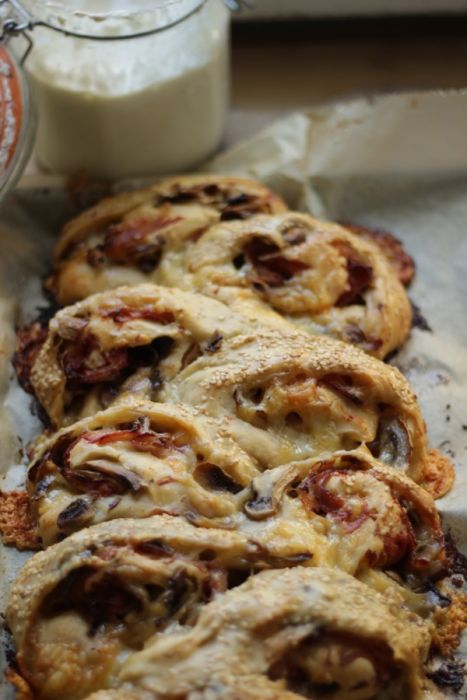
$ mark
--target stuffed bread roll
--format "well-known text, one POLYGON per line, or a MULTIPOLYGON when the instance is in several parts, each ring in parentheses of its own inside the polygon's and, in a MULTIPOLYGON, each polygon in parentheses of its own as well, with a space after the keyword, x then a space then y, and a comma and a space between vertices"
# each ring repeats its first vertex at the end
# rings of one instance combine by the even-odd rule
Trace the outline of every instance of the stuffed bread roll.
POLYGON ((20 380, 25 388, 31 387, 53 426, 57 427, 93 413, 109 405, 122 393, 135 392, 155 400, 164 381, 170 380, 179 371, 204 353, 215 354, 229 338, 244 332, 245 321, 219 302, 202 296, 152 285, 141 285, 133 288, 125 287, 98 294, 58 312, 51 320, 46 334, 38 335, 34 326, 20 333, 15 362, 20 380), (27 342, 32 334, 32 345, 27 342))
POLYGON ((449 565, 438 513, 430 495, 408 477, 363 454, 343 453, 321 460, 306 460, 273 468, 255 462, 221 431, 219 422, 192 413, 186 407, 128 401, 61 431, 40 445, 28 473, 28 488, 32 515, 44 546, 48 546, 77 530, 103 521, 123 517, 144 518, 159 512, 183 516, 196 525, 233 529, 244 532, 251 538, 260 538, 276 556, 308 559, 310 564, 336 566, 354 575, 363 576, 367 570, 393 571, 403 585, 423 591, 425 579, 437 579, 446 574, 449 565))
POLYGON ((346 574, 329 568, 307 569, 299 567, 284 571, 262 572, 235 589, 224 594, 204 608, 193 628, 153 637, 143 650, 130 656, 122 666, 119 682, 156 693, 163 697, 185 697, 191 689, 206 687, 214 679, 231 672, 238 678, 260 675, 283 684, 283 688, 301 697, 323 700, 421 700, 426 684, 423 668, 430 642, 429 626, 346 574))
POLYGON ((245 219, 257 214, 281 213, 288 208, 280 198, 255 180, 206 174, 179 177, 161 181, 146 189, 122 194, 105 199, 65 225, 55 251, 53 272, 46 283, 46 288, 60 305, 70 304, 96 292, 126 284, 137 284, 145 282, 159 282, 159 268, 168 247, 173 251, 183 248, 185 241, 198 238, 211 225, 221 220, 245 219))
POLYGON ((187 403, 215 417, 223 416, 235 441, 253 457, 274 466, 328 452, 364 447, 376 458, 403 471, 437 495, 447 492, 453 480, 448 462, 429 460, 425 427, 414 394, 401 373, 351 346, 329 338, 308 336, 293 330, 288 334, 248 323, 219 302, 203 296, 149 285, 100 293, 59 312, 50 322, 48 334, 33 359, 31 371, 22 372, 31 356, 18 350, 16 364, 25 385, 29 382, 53 425, 58 426, 92 414, 130 393, 162 402, 187 403))
POLYGON ((412 311, 407 295, 385 256, 377 246, 360 238, 337 224, 317 220, 305 215, 290 212, 274 216, 259 216, 247 221, 223 222, 211 228, 202 238, 188 246, 185 264, 188 275, 174 268, 165 280, 166 284, 197 290, 220 299, 248 315, 253 315, 256 309, 266 306, 311 334, 324 333, 358 345, 371 354, 382 358, 402 344, 410 331, 412 311))
POLYGON ((278 556, 308 554, 312 563, 336 566, 358 576, 367 569, 396 570, 403 578, 417 581, 442 575, 447 563, 439 517, 430 494, 404 475, 359 452, 339 454, 320 461, 306 460, 274 468, 255 462, 223 433, 220 422, 192 413, 187 407, 127 401, 67 428, 42 443, 28 472, 28 488, 32 514, 43 544, 47 546, 77 530, 106 520, 124 517, 142 518, 158 513, 181 515, 198 525, 214 526, 245 531, 251 537, 261 537, 278 556))
POLYGON ((101 688, 114 687, 119 670, 126 657, 139 650, 151 636, 177 623, 190 624, 195 620, 200 607, 231 585, 236 585, 254 572, 269 566, 280 567, 291 563, 270 556, 266 548, 240 534, 214 529, 198 529, 178 518, 156 516, 143 520, 123 519, 88 528, 35 555, 27 562, 13 586, 7 612, 7 619, 16 647, 16 660, 21 674, 30 686, 37 700, 78 700, 101 688))
POLYGON ((32 514, 43 544, 47 546, 76 530, 107 520, 125 517, 141 518, 158 513, 181 515, 199 523, 205 520, 212 526, 216 524, 232 528, 246 498, 252 481, 267 466, 256 463, 231 439, 222 433, 222 422, 198 414, 189 407, 140 401, 129 399, 61 430, 39 444, 29 469, 27 482, 32 514))
POLYGON ((324 565, 338 567, 354 575, 363 576, 368 568, 396 572, 401 583, 423 589, 425 579, 436 579, 446 573, 449 563, 444 544, 439 515, 432 497, 422 488, 402 473, 366 456, 355 454, 338 454, 323 460, 306 460, 263 472, 252 481, 251 499, 244 504, 243 511, 251 522, 250 528, 243 526, 246 533, 261 532, 262 541, 273 543, 285 522, 295 523, 299 537, 305 522, 324 538, 314 554, 314 561, 324 565))
POLYGON ((223 413, 228 421, 231 434, 244 450, 255 457, 267 456, 272 466, 343 450, 365 449, 369 455, 405 473, 437 496, 449 490, 453 480, 452 466, 446 461, 431 460, 427 447, 426 428, 415 396, 408 382, 398 370, 345 343, 327 337, 301 338, 257 329, 256 336, 237 337, 209 358, 202 357, 179 373, 161 392, 161 400, 188 403, 216 416, 223 413))

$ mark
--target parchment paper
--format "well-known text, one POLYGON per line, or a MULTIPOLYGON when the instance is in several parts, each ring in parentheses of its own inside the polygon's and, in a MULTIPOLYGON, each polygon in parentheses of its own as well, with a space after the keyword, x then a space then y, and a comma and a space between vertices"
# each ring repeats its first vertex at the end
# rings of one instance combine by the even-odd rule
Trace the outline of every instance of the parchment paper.
MULTIPOLYGON (((446 527, 451 529, 461 548, 467 553, 467 255, 467 92, 412 94, 363 99, 294 114, 213 160, 203 169, 215 172, 257 177, 284 196, 290 206, 323 217, 387 229, 400 238, 417 262, 417 274, 409 295, 420 308, 432 331, 414 329, 408 342, 392 361, 413 383, 426 421, 431 445, 452 457, 458 473, 453 491, 437 503, 446 527)), ((21 450, 40 430, 39 420, 30 413, 30 398, 16 385, 9 360, 14 342, 13 324, 31 319, 45 302, 40 291, 40 278, 46 270, 54 240, 63 222, 73 214, 73 207, 60 178, 26 178, 4 204, 0 213, 0 354, 0 390, 3 403, 0 425, 0 467, 4 475, 0 488, 10 488, 24 479, 21 450)), ((0 554, 0 565, 5 575, 1 592, 3 603, 8 584, 24 557, 6 548, 0 554)))

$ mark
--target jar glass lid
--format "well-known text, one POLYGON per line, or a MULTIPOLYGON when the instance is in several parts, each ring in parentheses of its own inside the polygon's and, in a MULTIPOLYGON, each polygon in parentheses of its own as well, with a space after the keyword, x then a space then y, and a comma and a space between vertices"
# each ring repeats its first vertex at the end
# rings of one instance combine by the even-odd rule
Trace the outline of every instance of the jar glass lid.
POLYGON ((34 24, 44 24, 66 33, 95 38, 120 38, 152 33, 172 26, 198 10, 207 0, 132 0, 130 4, 127 0, 17 0, 16 4, 25 10, 34 24))

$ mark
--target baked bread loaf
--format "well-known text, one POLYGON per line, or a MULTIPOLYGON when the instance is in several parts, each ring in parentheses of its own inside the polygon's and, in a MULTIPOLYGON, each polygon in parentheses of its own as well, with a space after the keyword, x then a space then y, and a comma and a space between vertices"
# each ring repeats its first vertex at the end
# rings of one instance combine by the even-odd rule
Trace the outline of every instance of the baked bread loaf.
MULTIPOLYGON (((252 317, 257 313, 262 317, 266 306, 311 334, 324 333, 357 345, 380 359, 403 344, 410 330, 412 311, 406 292, 386 258, 378 247, 335 224, 318 220, 306 215, 289 212, 273 216, 259 216, 247 221, 227 221, 213 226, 196 242, 188 244, 183 271, 172 261, 169 249, 161 267, 161 279, 164 284, 196 290, 224 301, 234 309, 252 317)), ((271 316, 270 323, 277 327, 281 324, 275 316, 271 316)))
POLYGON ((159 265, 168 245, 173 251, 182 250, 187 241, 196 239, 211 225, 220 220, 245 219, 256 214, 272 214, 286 211, 287 207, 280 197, 258 182, 249 179, 205 174, 182 176, 161 181, 148 188, 107 198, 68 223, 62 233, 54 254, 53 272, 46 282, 47 289, 59 305, 70 304, 94 293, 126 284, 139 284, 145 282, 159 282, 159 265))
POLYGON ((453 652, 466 621, 454 549, 443 533, 433 498, 446 494, 453 482, 453 465, 428 445, 425 425, 413 390, 398 370, 380 361, 407 339, 412 312, 403 285, 413 276, 413 262, 390 235, 347 228, 288 211, 283 201, 260 183, 233 177, 199 175, 168 179, 146 189, 109 198, 70 222, 61 235, 46 288, 63 308, 46 324, 40 320, 19 332, 15 364, 21 385, 36 397, 45 417, 46 431, 30 448, 26 490, 0 494, 0 527, 10 520, 9 538, 46 549, 27 562, 13 586, 6 617, 15 645, 17 667, 7 670, 21 700, 440 700, 424 669, 430 651, 453 652))

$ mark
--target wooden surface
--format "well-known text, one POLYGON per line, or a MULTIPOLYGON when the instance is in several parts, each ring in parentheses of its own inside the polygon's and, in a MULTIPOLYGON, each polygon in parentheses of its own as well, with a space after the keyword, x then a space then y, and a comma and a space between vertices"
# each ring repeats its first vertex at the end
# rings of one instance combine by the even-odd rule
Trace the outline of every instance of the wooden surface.
POLYGON ((228 145, 249 134, 288 111, 339 99, 388 92, 427 89, 467 88, 467 17, 408 18, 379 20, 351 20, 336 22, 306 22, 234 25, 232 35, 232 108, 229 116, 226 141, 228 145))

